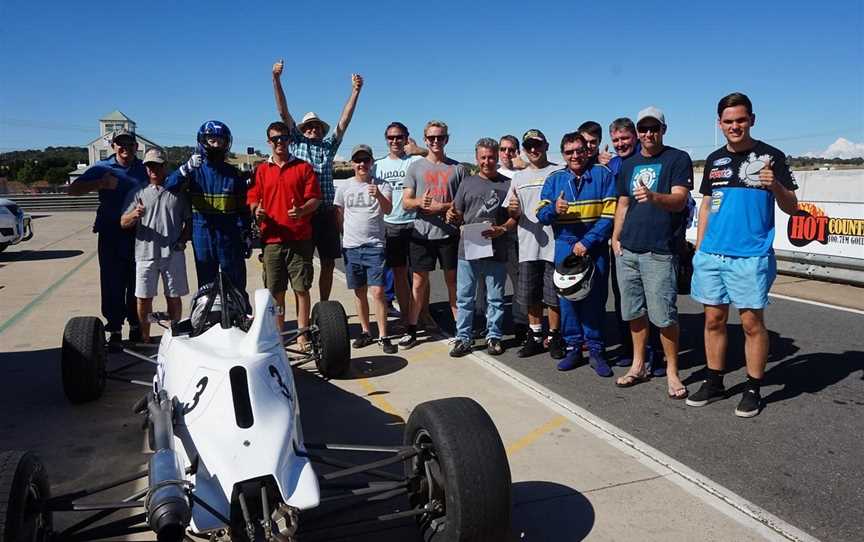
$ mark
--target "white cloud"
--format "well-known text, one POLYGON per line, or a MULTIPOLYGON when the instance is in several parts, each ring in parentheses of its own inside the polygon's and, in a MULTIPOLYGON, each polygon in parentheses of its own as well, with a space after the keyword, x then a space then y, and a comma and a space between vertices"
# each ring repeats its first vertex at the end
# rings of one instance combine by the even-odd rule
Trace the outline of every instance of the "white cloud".
POLYGON ((806 153, 804 156, 818 158, 836 158, 847 159, 864 157, 864 143, 854 143, 844 138, 840 137, 823 151, 806 153))

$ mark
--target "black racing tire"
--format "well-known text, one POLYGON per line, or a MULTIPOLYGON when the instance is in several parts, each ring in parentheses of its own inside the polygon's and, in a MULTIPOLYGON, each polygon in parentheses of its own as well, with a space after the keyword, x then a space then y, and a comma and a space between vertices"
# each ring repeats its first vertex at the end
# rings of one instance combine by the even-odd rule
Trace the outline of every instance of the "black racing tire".
POLYGON ((415 407, 406 424, 404 439, 405 445, 425 447, 424 452, 405 462, 406 477, 414 482, 409 497, 412 508, 422 508, 429 503, 431 489, 434 511, 417 518, 424 542, 454 542, 458 541, 495 542, 508 539, 511 528, 512 499, 511 494, 511 475, 504 447, 495 425, 483 407, 470 398, 457 397, 426 402, 415 407))
POLYGON ((103 393, 106 382, 105 370, 107 355, 104 328, 101 320, 95 317, 73 317, 67 324, 64 330, 61 354, 61 368, 63 388, 68 399, 73 403, 82 403, 98 399, 103 393))
POLYGON ((33 452, 11 451, 0 452, 0 542, 34 541, 38 542, 47 541, 51 535, 52 525, 52 512, 42 510, 42 504, 51 496, 45 468, 33 452))
POLYGON ((344 375, 349 371, 351 354, 347 317, 343 307, 340 303, 331 300, 316 303, 312 311, 312 322, 318 329, 317 336, 313 338, 317 343, 316 365, 321 375, 328 379, 333 379, 344 375))

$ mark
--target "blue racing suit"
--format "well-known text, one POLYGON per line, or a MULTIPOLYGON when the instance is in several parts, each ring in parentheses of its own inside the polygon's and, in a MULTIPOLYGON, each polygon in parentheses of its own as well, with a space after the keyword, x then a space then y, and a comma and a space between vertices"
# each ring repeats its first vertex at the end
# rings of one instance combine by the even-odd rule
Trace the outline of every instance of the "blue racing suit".
POLYGON ((145 167, 141 161, 136 158, 127 168, 115 161, 117 156, 113 155, 107 159, 99 161, 83 173, 75 182, 85 182, 102 178, 106 173, 110 173, 117 178, 117 186, 114 190, 102 189, 98 190, 99 204, 93 229, 98 235, 98 247, 97 251, 100 270, 100 283, 101 311, 107 322, 105 328, 107 332, 117 333, 121 331, 124 319, 129 322, 130 327, 139 327, 136 305, 135 293, 134 229, 123 229, 120 225, 120 218, 124 211, 123 204, 129 191, 149 183, 145 167))
POLYGON ((220 266, 237 288, 245 294, 246 282, 245 256, 246 250, 245 237, 249 230, 250 220, 246 199, 247 186, 244 174, 235 167, 224 162, 213 162, 205 158, 200 167, 192 169, 184 176, 179 169, 170 174, 164 186, 171 191, 187 188, 192 206, 192 240, 199 288, 215 280, 220 266))
POLYGON ((569 168, 554 172, 547 177, 542 188, 537 211, 538 222, 553 226, 555 241, 555 265, 571 254, 575 244, 580 241, 593 259, 595 267, 591 292, 584 300, 574 302, 560 297, 560 308, 562 320, 562 336, 567 346, 578 349, 584 342, 591 352, 602 353, 605 347, 603 337, 603 325, 608 288, 608 241, 612 233, 617 196, 614 177, 607 167, 594 163, 578 178, 569 168), (556 212, 555 203, 561 193, 568 204, 567 212, 560 215, 556 212))

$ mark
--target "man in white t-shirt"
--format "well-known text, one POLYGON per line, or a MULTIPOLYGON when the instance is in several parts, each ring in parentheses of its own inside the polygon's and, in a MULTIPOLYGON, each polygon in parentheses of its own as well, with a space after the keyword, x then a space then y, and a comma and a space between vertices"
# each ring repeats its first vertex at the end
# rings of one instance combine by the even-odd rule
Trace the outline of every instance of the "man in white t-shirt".
POLYGON ((367 145, 361 144, 352 148, 351 161, 355 175, 338 188, 334 200, 337 211, 337 218, 343 232, 342 245, 344 252, 347 287, 355 292, 355 301, 363 333, 352 343, 356 349, 370 345, 373 341, 370 331, 367 289, 371 288, 379 334, 384 352, 388 354, 396 353, 398 349, 387 337, 387 304, 385 292, 385 227, 384 216, 392 211, 390 185, 374 178, 371 173, 373 161, 372 149, 367 145))
POLYGON ((528 168, 516 172, 512 180, 506 203, 512 217, 518 219, 517 233, 518 237, 519 266, 518 281, 515 287, 515 296, 527 310, 530 333, 517 355, 525 358, 543 351, 543 304, 548 308, 549 332, 549 352, 554 359, 562 359, 566 353, 560 330, 560 319, 559 304, 552 280, 554 269, 554 236, 551 226, 541 224, 537 219, 536 212, 545 178, 552 172, 562 167, 549 162, 547 155, 549 144, 541 130, 531 129, 523 135, 522 144, 529 161, 528 168))
POLYGON ((384 131, 388 147, 388 155, 375 161, 372 170, 372 176, 386 183, 391 189, 392 210, 384 216, 386 234, 385 243, 385 265, 392 271, 394 287, 403 325, 407 325, 410 311, 411 295, 408 272, 408 259, 413 223, 417 212, 405 210, 402 204, 402 197, 405 176, 409 165, 423 157, 416 155, 407 155, 406 145, 409 141, 409 132, 406 126, 400 122, 391 122, 384 131))

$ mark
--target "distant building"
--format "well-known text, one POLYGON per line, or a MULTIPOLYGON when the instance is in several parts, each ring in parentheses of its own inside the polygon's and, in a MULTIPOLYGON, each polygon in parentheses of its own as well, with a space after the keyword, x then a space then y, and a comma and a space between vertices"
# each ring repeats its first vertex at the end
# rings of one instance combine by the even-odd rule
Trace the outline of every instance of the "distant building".
POLYGON ((135 132, 138 145, 137 155, 139 159, 143 159, 145 152, 153 148, 161 148, 159 145, 141 135, 137 131, 135 122, 117 109, 99 120, 100 130, 100 136, 88 144, 88 152, 89 164, 93 165, 99 160, 106 159, 114 153, 111 147, 111 138, 113 133, 122 130, 127 130, 135 132))

